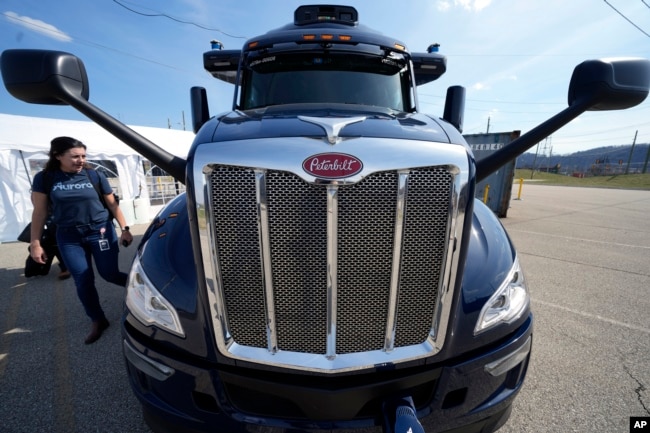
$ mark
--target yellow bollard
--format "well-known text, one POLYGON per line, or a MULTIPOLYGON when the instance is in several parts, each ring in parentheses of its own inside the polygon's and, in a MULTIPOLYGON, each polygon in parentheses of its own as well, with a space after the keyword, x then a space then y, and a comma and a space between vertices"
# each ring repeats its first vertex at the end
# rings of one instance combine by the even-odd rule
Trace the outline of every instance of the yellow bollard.
POLYGON ((484 195, 483 200, 484 204, 487 204, 489 191, 490 187, 488 183, 485 187, 484 191, 484 195))
POLYGON ((517 200, 521 200, 521 197, 524 180, 525 179, 521 178, 519 180, 519 184, 518 195, 516 199, 517 200))

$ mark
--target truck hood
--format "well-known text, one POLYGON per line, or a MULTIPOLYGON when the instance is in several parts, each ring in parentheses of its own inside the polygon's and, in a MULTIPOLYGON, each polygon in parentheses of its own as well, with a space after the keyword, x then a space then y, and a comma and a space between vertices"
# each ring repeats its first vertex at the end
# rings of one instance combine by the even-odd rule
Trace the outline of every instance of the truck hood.
POLYGON ((305 109, 305 104, 292 106, 270 107, 265 109, 245 112, 234 111, 220 116, 207 123, 197 135, 198 142, 216 142, 281 137, 309 137, 320 138, 326 135, 324 128, 316 124, 301 119, 305 117, 337 119, 354 118, 362 118, 362 120, 345 126, 339 133, 339 137, 371 137, 395 139, 420 140, 448 143, 465 144, 464 139, 454 127, 444 121, 434 119, 421 113, 399 113, 373 107, 352 110, 346 106, 335 105, 325 106, 320 104, 312 109, 305 109))

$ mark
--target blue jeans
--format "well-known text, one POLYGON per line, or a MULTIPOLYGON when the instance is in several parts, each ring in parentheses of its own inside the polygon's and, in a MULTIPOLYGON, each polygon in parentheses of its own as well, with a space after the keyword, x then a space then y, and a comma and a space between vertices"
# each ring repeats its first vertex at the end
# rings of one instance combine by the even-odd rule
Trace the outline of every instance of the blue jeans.
POLYGON ((95 278, 91 258, 94 259, 95 265, 101 277, 108 282, 124 287, 127 281, 127 274, 120 271, 118 265, 118 255, 119 251, 118 238, 114 227, 110 221, 102 223, 73 227, 58 227, 56 236, 59 249, 65 263, 75 282, 78 296, 88 316, 93 321, 98 321, 106 318, 101 307, 95 283, 95 278))

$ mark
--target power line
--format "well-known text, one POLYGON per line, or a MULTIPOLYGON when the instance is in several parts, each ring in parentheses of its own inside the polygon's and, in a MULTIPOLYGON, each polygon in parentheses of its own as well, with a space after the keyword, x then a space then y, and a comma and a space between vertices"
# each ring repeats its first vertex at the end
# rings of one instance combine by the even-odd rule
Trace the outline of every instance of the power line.
MULTIPOLYGON (((469 98, 465 101, 472 102, 482 103, 499 104, 503 104, 526 105, 566 105, 566 102, 539 102, 523 101, 501 100, 486 100, 469 98)), ((418 92, 418 96, 423 97, 430 97, 443 100, 445 99, 445 96, 421 92, 418 92)))
POLYGON ((173 65, 164 63, 144 57, 118 49, 112 47, 87 40, 64 32, 59 30, 39 25, 35 23, 16 16, 11 16, 4 12, 2 12, 1 14, 10 20, 18 21, 24 24, 28 27, 33 27, 45 30, 49 33, 52 33, 71 38, 73 42, 79 43, 110 51, 147 62, 160 66, 183 72, 193 72, 173 65))
POLYGON ((117 0, 113 0, 113 2, 133 13, 143 16, 148 17, 164 17, 179 23, 191 25, 205 30, 218 32, 230 37, 240 39, 246 39, 246 36, 239 36, 230 34, 220 29, 216 28, 212 28, 201 25, 191 21, 187 21, 179 19, 167 14, 163 13, 147 14, 130 8, 117 0))
POLYGON ((622 17, 626 20, 645 35, 649 37, 650 37, 650 34, 647 33, 638 26, 612 5, 606 0, 603 1, 622 17))

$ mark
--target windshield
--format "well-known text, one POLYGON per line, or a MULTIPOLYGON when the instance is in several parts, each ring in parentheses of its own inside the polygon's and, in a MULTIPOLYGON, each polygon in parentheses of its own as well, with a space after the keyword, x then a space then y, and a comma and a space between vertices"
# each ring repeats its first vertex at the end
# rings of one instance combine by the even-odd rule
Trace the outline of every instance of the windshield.
POLYGON ((242 91, 241 108, 245 110, 275 105, 303 103, 335 103, 377 106, 399 111, 407 111, 407 107, 411 107, 410 98, 410 82, 405 60, 402 55, 394 54, 387 56, 382 56, 354 53, 284 53, 262 57, 249 58, 248 66, 245 70, 242 91))

